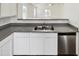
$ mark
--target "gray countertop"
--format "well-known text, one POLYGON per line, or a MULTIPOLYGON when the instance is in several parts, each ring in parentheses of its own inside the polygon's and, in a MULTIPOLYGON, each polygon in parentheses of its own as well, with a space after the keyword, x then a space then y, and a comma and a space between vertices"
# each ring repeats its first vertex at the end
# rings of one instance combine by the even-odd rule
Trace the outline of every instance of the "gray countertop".
POLYGON ((22 31, 30 32, 28 31, 33 32, 58 32, 56 33, 61 32, 76 32, 77 30, 77 28, 72 26, 73 25, 67 24, 47 24, 45 25, 50 25, 54 27, 54 30, 50 31, 35 31, 33 30, 35 26, 41 25, 43 24, 30 24, 18 23, 13 24, 15 23, 9 25, 12 25, 10 26, 16 29, 13 31, 20 31, 24 32, 22 31))
POLYGON ((47 24, 45 25, 50 25, 54 27, 54 30, 52 31, 35 31, 33 30, 35 26, 40 25, 42 25, 42 23, 38 24, 34 23, 36 24, 32 23, 34 24, 30 23, 32 24, 22 23, 11 23, 9 24, 5 24, 7 25, 0 26, 0 41, 7 37, 9 35, 14 32, 28 32, 41 33, 64 33, 77 32, 78 29, 75 27, 69 24, 47 24))

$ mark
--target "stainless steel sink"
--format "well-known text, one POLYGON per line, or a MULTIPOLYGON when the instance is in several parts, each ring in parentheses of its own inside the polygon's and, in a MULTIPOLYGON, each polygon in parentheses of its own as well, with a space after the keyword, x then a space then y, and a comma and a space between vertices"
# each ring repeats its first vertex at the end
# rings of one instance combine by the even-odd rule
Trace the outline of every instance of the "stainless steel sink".
POLYGON ((42 25, 34 27, 34 30, 37 31, 53 31, 54 29, 54 27, 49 25, 42 25))

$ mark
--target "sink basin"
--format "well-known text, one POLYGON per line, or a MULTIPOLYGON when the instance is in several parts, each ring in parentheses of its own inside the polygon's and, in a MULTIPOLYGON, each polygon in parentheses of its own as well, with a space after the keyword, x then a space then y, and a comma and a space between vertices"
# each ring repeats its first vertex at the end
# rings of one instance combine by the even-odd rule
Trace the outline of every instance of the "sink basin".
POLYGON ((34 29, 34 30, 39 31, 50 31, 54 30, 54 27, 52 26, 46 25, 42 25, 40 26, 36 26, 34 29))

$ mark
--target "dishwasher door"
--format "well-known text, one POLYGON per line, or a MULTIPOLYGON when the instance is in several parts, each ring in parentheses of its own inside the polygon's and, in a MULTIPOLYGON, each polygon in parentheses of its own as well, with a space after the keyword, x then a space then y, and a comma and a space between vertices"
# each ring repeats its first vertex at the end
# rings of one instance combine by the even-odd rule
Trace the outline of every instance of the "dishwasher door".
POLYGON ((69 33, 71 34, 67 33, 63 33, 65 34, 62 33, 60 34, 58 34, 58 55, 76 55, 76 34, 74 33, 69 33))

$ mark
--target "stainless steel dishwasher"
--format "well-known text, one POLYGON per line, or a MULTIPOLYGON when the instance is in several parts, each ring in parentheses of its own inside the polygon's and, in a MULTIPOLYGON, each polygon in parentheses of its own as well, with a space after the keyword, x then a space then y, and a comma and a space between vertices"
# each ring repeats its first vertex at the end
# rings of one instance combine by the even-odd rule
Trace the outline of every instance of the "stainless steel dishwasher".
POLYGON ((59 33, 58 36, 58 55, 76 55, 76 33, 59 33))

